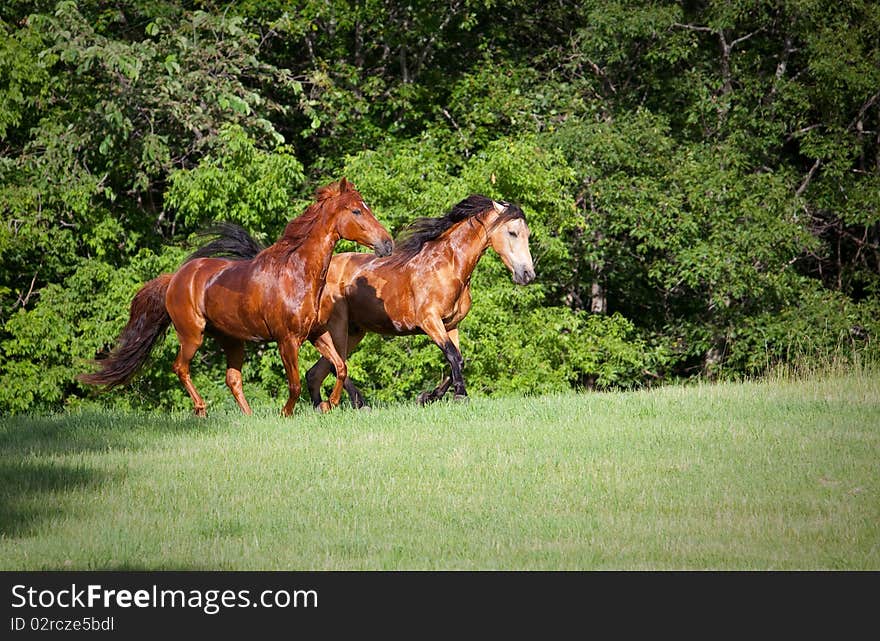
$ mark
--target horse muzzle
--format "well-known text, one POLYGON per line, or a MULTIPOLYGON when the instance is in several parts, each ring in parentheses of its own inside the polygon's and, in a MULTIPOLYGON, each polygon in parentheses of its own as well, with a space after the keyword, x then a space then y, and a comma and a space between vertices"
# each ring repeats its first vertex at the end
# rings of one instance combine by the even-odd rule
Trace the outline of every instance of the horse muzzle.
POLYGON ((390 255, 393 250, 393 241, 390 239, 386 239, 375 243, 373 247, 376 255, 380 257, 384 257, 390 255))
POLYGON ((513 281, 519 285, 527 285, 535 280, 536 274, 533 268, 518 268, 514 270, 513 281))

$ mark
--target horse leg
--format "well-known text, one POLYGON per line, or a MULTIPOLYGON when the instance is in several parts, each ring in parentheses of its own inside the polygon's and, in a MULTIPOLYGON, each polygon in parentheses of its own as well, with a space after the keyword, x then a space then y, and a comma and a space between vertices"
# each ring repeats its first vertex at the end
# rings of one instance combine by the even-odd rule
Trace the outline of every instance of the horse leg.
POLYGON ((442 398, 448 390, 452 380, 450 375, 444 373, 444 375, 437 387, 431 391, 425 391, 419 394, 418 398, 418 402, 422 405, 428 404, 442 398))
MULTIPOLYGON (((317 406, 321 411, 326 413, 332 408, 339 405, 344 383, 347 377, 347 368, 345 360, 340 356, 334 343, 334 339, 329 331, 325 332, 312 342, 315 347, 326 361, 329 361, 336 373, 336 381, 327 402, 320 401, 317 406)), ((313 381, 309 379, 310 370, 307 374, 307 381, 313 401, 315 396, 312 390, 313 381)), ((317 390, 320 400, 320 383, 317 390)))
MULTIPOLYGON (((349 376, 345 378, 344 387, 350 399, 352 406, 356 409, 369 409, 366 403, 365 398, 361 392, 355 385, 349 376)), ((346 359, 353 353, 366 334, 364 330, 359 328, 348 334, 347 338, 346 359)))
POLYGON ((206 417, 206 405, 193 384, 190 375, 190 362, 203 341, 203 335, 200 330, 198 333, 193 332, 184 334, 178 330, 177 332, 180 348, 172 367, 194 403, 194 413, 200 417, 206 417))
POLYGON ((251 415, 252 411, 244 395, 242 380, 242 368, 244 360, 245 351, 244 342, 240 340, 229 337, 217 337, 218 342, 221 346, 225 353, 227 362, 226 383, 229 388, 242 412, 246 415, 251 415))
MULTIPOLYGON (((442 351, 451 368, 451 382, 456 400, 464 400, 467 396, 463 375, 463 360, 458 344, 457 328, 448 332, 440 319, 435 317, 429 317, 421 325, 422 329, 442 351)), ((439 391, 442 385, 434 391, 439 391)), ((444 394, 447 389, 442 389, 444 394)))
POLYGON ((324 331, 316 339, 312 339, 313 344, 322 356, 306 373, 306 380, 311 401, 315 408, 325 412, 332 406, 338 405, 341 394, 341 387, 344 383, 346 369, 344 360, 342 364, 343 374, 341 383, 337 365, 347 354, 348 324, 347 306, 344 300, 340 300, 331 308, 324 324, 324 331), (331 372, 337 376, 337 381, 331 394, 330 405, 323 402, 321 389, 324 381, 331 372))
MULTIPOLYGON (((446 394, 452 382, 451 376, 445 374, 436 388, 429 392, 422 392, 418 398, 419 403, 423 405, 439 400, 446 394)), ((453 343, 456 349, 460 351, 459 334, 456 327, 448 331, 449 338, 453 343)))
POLYGON ((323 402, 322 397, 321 389, 323 382, 332 371, 333 367, 329 360, 322 355, 307 372, 306 377, 307 386, 312 403, 316 409, 320 407, 323 402))
POLYGON ((351 378, 347 377, 344 386, 345 390, 349 397, 353 407, 356 409, 369 409, 366 403, 365 398, 359 389, 356 387, 351 378))
MULTIPOLYGON (((309 381, 309 385, 318 380, 317 376, 323 376, 317 384, 317 393, 312 392, 310 387, 310 393, 315 407, 318 408, 321 402, 320 391, 320 384, 326 376, 333 372, 333 367, 328 360, 322 357, 308 373, 307 376, 311 375, 315 378, 309 381)), ((350 399, 353 408, 358 409, 369 409, 365 399, 362 393, 356 386, 350 377, 346 376, 343 387, 350 399)))
MULTIPOLYGON (((307 372, 306 377, 308 387, 311 400, 315 409, 320 408, 322 402, 321 387, 327 376, 334 372, 334 367, 328 359, 322 356, 307 372)), ((367 408, 364 396, 356 386, 350 377, 346 376, 343 386, 351 401, 352 405, 355 409, 367 408)))
POLYGON ((300 344, 294 337, 288 336, 278 340, 279 351, 283 362, 288 380, 289 394, 288 400, 282 410, 282 415, 287 417, 291 416, 301 391, 301 385, 298 366, 298 353, 300 344))
MULTIPOLYGON (((348 324, 346 318, 334 318, 328 325, 328 332, 332 340, 333 347, 338 355, 345 354, 346 361, 365 336, 365 331, 358 329, 349 334, 348 324)), ((337 384, 339 379, 336 368, 326 356, 322 356, 308 371, 306 375, 307 384, 314 408, 320 408, 322 404, 321 387, 327 376, 331 373, 337 375, 337 384)), ((357 409, 366 407, 365 398, 346 374, 342 384, 350 399, 353 407, 357 409)), ((321 351, 317 341, 312 342, 321 351)))

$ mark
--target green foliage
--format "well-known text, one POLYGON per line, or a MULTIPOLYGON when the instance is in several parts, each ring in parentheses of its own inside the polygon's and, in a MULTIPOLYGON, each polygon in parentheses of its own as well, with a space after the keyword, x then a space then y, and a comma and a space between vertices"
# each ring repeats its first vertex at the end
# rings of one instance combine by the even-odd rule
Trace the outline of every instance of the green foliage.
MULTIPOLYGON (((417 216, 438 216, 471 192, 520 203, 527 214, 538 281, 519 289, 490 250, 473 276, 474 309, 460 328, 469 388, 476 394, 552 391, 569 387, 626 388, 693 376, 756 376, 778 365, 876 356, 880 262, 880 5, 862 0, 838 2, 741 0, 694 3, 583 0, 573 3, 462 1, 451 4, 281 0, 233 3, 123 0, 119 2, 13 2, 0 9, 0 410, 20 412, 83 403, 178 406, 186 399, 169 367, 176 340, 167 340, 130 391, 95 397, 72 381, 88 359, 113 343, 134 291, 160 271, 176 269, 194 230, 217 218, 241 223, 263 241, 272 241, 318 186, 345 175, 353 180, 382 221, 395 234, 417 216)), ((368 337, 352 359, 351 373, 376 401, 408 398, 436 384, 445 363, 427 339, 368 337)), ((286 388, 275 346, 258 345, 251 350, 244 372, 249 396, 274 404, 286 388)), ((231 403, 223 382, 222 363, 209 340, 194 368, 197 386, 214 405, 231 403)), ((304 368, 317 356, 306 350, 304 368)))
POLYGON ((876 298, 856 304, 838 292, 823 291, 818 288, 811 292, 804 292, 799 300, 772 314, 767 312, 745 319, 742 325, 734 329, 728 338, 724 372, 734 375, 741 373, 759 375, 778 366, 813 367, 817 364, 843 364, 874 363, 880 356, 880 349, 875 338, 880 330, 880 304, 876 298))
POLYGON ((540 308, 524 313, 492 314, 491 299, 489 303, 476 307, 463 332, 463 350, 468 356, 466 372, 471 389, 481 393, 496 394, 530 393, 539 394, 568 389, 573 386, 604 390, 629 388, 643 384, 646 375, 659 364, 658 354, 649 349, 632 323, 618 314, 609 316, 589 315, 562 307, 540 308))
POLYGON ((239 126, 232 126, 222 129, 215 148, 195 169, 175 171, 170 177, 170 184, 165 197, 167 206, 176 210, 181 222, 190 228, 197 228, 210 221, 225 220, 237 223, 251 230, 263 232, 280 229, 293 215, 292 204, 304 180, 303 170, 290 147, 280 147, 271 152, 261 151, 239 126))
MULTIPOLYGON (((97 260, 82 260, 72 274, 61 283, 51 284, 41 290, 39 303, 31 309, 18 309, 7 322, 4 330, 11 336, 3 344, 3 363, 0 372, 0 404, 11 411, 22 411, 72 402, 85 391, 73 379, 78 374, 88 370, 89 362, 99 351, 109 348, 128 319, 128 307, 134 295, 144 283, 161 273, 175 270, 183 256, 181 250, 168 250, 159 256, 149 250, 142 250, 122 270, 97 260)), ((124 404, 151 404, 167 400, 167 390, 173 389, 169 357, 176 352, 170 341, 153 352, 160 365, 149 369, 138 381, 135 391, 119 399, 124 404)))

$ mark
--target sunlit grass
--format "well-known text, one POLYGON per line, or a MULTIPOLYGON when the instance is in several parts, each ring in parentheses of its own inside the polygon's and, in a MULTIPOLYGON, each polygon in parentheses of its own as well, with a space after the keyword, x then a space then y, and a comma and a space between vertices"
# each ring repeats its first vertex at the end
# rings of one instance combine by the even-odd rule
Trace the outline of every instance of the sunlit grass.
POLYGON ((632 393, 580 394, 443 403, 426 408, 400 404, 363 413, 345 409, 323 417, 302 406, 291 421, 274 416, 277 408, 261 408, 255 418, 216 413, 204 422, 180 413, 171 415, 94 412, 34 418, 3 418, 0 434, 0 569, 27 569, 880 569, 880 379, 867 372, 854 375, 667 388, 632 393))

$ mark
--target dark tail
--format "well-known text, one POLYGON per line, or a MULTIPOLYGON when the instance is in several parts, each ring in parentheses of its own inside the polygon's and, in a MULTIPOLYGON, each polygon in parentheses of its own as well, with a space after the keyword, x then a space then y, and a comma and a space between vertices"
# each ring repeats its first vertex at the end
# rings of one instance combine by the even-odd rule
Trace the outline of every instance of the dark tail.
POLYGON ((113 351, 104 359, 97 361, 100 368, 97 372, 78 375, 77 380, 92 385, 103 385, 108 389, 127 383, 138 371, 147 359, 154 345, 164 333, 171 321, 165 306, 165 296, 172 274, 164 274, 146 283, 137 293, 131 303, 129 320, 122 332, 113 351))
POLYGON ((245 229, 232 223, 220 222, 197 233, 201 238, 214 238, 211 241, 201 247, 187 258, 186 262, 197 258, 218 257, 240 260, 252 259, 264 249, 255 239, 251 237, 245 229))

